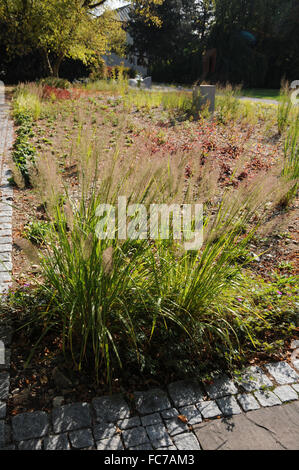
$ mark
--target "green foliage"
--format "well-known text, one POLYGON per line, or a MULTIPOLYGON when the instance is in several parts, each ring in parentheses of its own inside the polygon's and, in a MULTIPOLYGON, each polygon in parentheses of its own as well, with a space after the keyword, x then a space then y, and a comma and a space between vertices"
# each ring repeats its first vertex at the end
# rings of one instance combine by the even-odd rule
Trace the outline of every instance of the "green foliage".
POLYGON ((28 113, 18 112, 14 114, 16 123, 19 127, 16 131, 17 136, 14 143, 13 147, 12 156, 13 160, 20 172, 24 180, 26 186, 30 186, 29 167, 35 163, 36 155, 36 151, 35 147, 31 144, 29 139, 32 135, 32 116, 28 113))
POLYGON ((65 89, 69 89, 71 85, 71 84, 68 80, 60 78, 54 77, 47 77, 38 81, 39 84, 43 86, 46 85, 56 88, 65 89))
POLYGON ((41 53, 47 75, 58 76, 60 65, 65 57, 80 60, 85 64, 93 62, 99 55, 103 55, 113 48, 120 51, 125 39, 125 34, 121 27, 120 22, 116 20, 114 13, 106 10, 99 18, 91 14, 91 5, 81 0, 33 0, 26 2, 19 0, 10 0, 6 1, 0 0, 0 18, 6 30, 5 43, 12 56, 16 54, 22 54, 37 50, 41 53))
POLYGON ((280 94, 280 101, 278 106, 277 115, 278 133, 281 134, 284 132, 289 123, 290 114, 292 110, 292 105, 289 92, 289 91, 287 84, 283 85, 280 94))
POLYGON ((42 244, 45 240, 49 231, 49 230, 53 228, 51 224, 49 222, 36 220, 37 221, 31 221, 24 227, 23 236, 27 239, 33 243, 38 245, 42 244))
POLYGON ((224 88, 219 88, 219 94, 216 98, 216 111, 215 115, 219 123, 226 124, 232 120, 236 119, 238 112, 240 108, 240 103, 238 99, 240 95, 240 87, 233 87, 229 84, 224 88))

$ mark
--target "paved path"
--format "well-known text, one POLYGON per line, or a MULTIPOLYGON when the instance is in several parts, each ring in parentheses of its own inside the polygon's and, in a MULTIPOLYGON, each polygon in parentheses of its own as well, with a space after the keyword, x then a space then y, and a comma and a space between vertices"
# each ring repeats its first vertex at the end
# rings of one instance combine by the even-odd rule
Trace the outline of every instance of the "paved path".
POLYGON ((229 418, 225 420, 219 420, 207 423, 203 423, 195 428, 195 433, 204 450, 299 450, 299 401, 287 405, 270 408, 265 408, 229 418))
MULTIPOLYGON (((54 406, 50 413, 39 411, 24 413, 12 417, 7 416, 6 424, 7 430, 4 443, 2 438, 2 448, 12 450, 67 450, 76 449, 119 450, 156 450, 167 451, 176 450, 187 451, 211 449, 299 449, 299 373, 286 362, 268 363, 262 368, 252 366, 233 378, 223 375, 214 377, 213 382, 208 385, 200 383, 194 380, 174 382, 168 386, 167 390, 157 389, 135 392, 130 402, 122 395, 96 397, 89 403, 72 403, 54 406)), ((0 398, 8 399, 9 387, 8 375, 0 375, 0 398)), ((2 437, 5 433, 3 418, 2 424, 2 437)))

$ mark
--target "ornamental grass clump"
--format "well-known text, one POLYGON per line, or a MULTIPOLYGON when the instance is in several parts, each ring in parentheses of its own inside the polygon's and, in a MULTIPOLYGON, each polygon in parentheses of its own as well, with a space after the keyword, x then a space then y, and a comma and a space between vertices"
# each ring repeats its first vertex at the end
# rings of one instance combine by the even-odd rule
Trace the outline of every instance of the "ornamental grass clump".
MULTIPOLYGON (((42 280, 39 290, 46 301, 36 311, 32 311, 30 321, 42 326, 42 337, 54 330, 61 338, 64 351, 70 351, 76 366, 79 370, 93 362, 97 378, 100 373, 109 383, 115 370, 133 358, 142 369, 152 360, 149 346, 162 337, 159 354, 162 358, 164 349, 174 347, 172 336, 178 330, 183 342, 191 344, 195 355, 216 353, 230 360, 239 352, 238 333, 242 319, 238 310, 225 307, 228 294, 242 286, 242 266, 251 259, 246 246, 266 213, 266 203, 276 198, 281 187, 278 179, 263 176, 252 184, 241 183, 238 189, 230 188, 220 197, 216 185, 210 185, 215 191, 213 198, 206 186, 208 181, 191 176, 186 178, 187 159, 181 155, 168 159, 141 159, 138 155, 124 160, 117 149, 113 158, 107 158, 99 141, 89 145, 82 136, 77 140, 80 175, 80 185, 77 191, 65 188, 58 178, 48 177, 47 165, 38 165, 44 199, 50 194, 49 209, 50 228, 46 231, 40 252, 40 261, 42 280), (101 203, 117 206, 119 196, 125 196, 129 204, 143 205, 149 215, 150 204, 187 204, 201 201, 201 188, 208 196, 209 203, 203 197, 203 247, 187 252, 180 240, 144 237, 137 239, 118 237, 118 214, 115 219, 114 237, 101 239, 96 235, 99 219, 97 209, 101 203)), ((241 334, 251 338, 249 327, 244 327, 241 334)), ((133 228, 136 212, 127 219, 133 228)), ((146 227, 139 227, 135 230, 142 232, 146 227)))

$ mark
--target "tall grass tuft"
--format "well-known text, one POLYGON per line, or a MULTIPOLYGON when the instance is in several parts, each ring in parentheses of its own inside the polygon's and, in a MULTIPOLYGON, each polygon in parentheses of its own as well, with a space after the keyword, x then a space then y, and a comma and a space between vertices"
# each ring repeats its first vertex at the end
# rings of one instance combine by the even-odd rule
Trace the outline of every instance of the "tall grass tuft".
POLYGON ((14 114, 30 114, 34 120, 39 119, 41 112, 42 86, 34 83, 27 84, 21 84, 16 88, 14 96, 14 114))
POLYGON ((286 136, 284 146, 284 162, 282 172, 282 176, 285 180, 293 183, 291 188, 285 197, 284 201, 284 205, 288 205, 292 199, 296 196, 298 188, 299 170, 299 112, 297 112, 297 115, 294 121, 291 125, 286 136))
POLYGON ((232 120, 235 120, 237 117, 240 105, 239 99, 240 93, 240 86, 234 87, 228 83, 225 87, 217 87, 219 92, 219 93, 216 97, 216 117, 219 122, 225 124, 232 120))
POLYGON ((277 116, 277 120, 278 132, 281 136, 289 124, 290 115, 292 111, 292 105, 290 97, 289 87, 287 82, 283 82, 282 85, 280 92, 280 100, 278 105, 277 116))

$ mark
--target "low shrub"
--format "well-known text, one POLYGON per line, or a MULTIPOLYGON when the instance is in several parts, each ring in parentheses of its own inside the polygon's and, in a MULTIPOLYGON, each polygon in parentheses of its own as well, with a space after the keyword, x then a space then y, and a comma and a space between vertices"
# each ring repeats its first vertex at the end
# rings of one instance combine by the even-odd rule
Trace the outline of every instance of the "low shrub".
POLYGON ((68 80, 60 78, 54 77, 48 77, 39 80, 38 83, 39 84, 44 87, 47 86, 54 88, 63 89, 68 89, 71 87, 71 83, 68 80))

